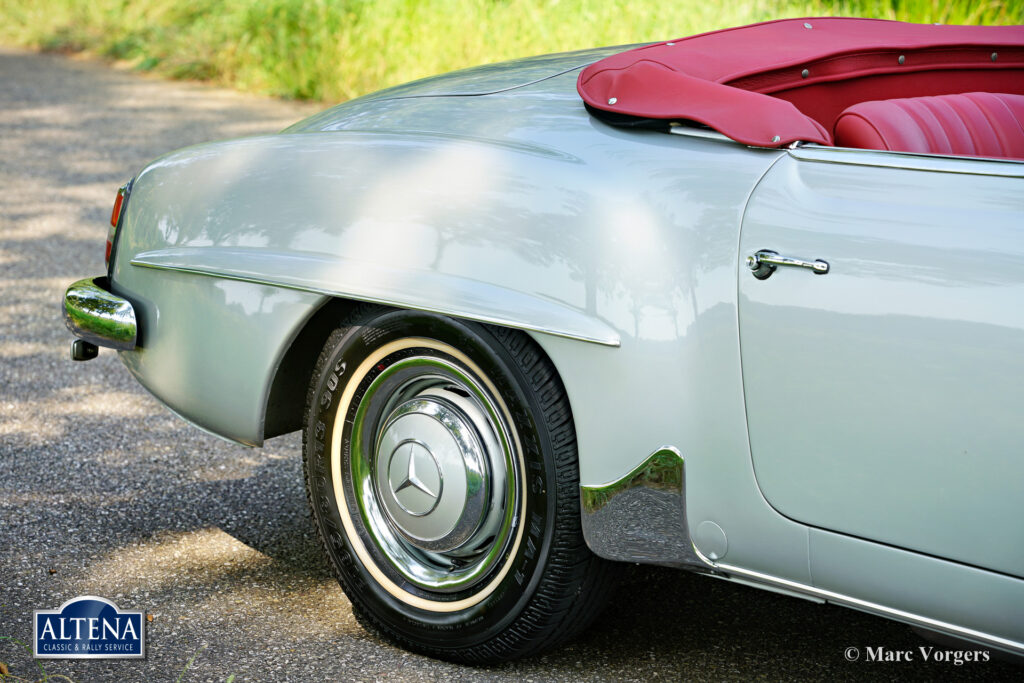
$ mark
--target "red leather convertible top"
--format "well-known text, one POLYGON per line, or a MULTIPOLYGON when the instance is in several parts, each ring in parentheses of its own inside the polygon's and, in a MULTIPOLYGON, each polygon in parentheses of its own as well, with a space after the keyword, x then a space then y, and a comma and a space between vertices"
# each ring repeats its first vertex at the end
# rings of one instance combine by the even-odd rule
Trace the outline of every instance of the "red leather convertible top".
POLYGON ((700 122, 742 143, 760 146, 782 146, 798 140, 832 145, 831 131, 837 117, 845 108, 862 101, 980 91, 1024 94, 1024 26, 963 26, 923 25, 872 19, 808 18, 762 23, 655 44, 614 55, 588 66, 579 75, 577 88, 584 101, 594 109, 636 117, 700 122))

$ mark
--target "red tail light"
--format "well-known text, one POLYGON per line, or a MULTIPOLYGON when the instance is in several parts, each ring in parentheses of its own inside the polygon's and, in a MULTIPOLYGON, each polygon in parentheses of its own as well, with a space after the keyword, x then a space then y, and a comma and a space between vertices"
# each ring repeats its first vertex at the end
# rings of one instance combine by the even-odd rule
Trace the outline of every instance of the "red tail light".
POLYGON ((109 263, 111 255, 113 243, 122 212, 127 188, 127 184, 118 189, 112 211, 105 248, 105 265, 109 268, 109 263))
POLYGON ((114 203, 110 221, 111 226, 116 228, 119 219, 122 207, 126 186, 122 186, 118 191, 114 203))

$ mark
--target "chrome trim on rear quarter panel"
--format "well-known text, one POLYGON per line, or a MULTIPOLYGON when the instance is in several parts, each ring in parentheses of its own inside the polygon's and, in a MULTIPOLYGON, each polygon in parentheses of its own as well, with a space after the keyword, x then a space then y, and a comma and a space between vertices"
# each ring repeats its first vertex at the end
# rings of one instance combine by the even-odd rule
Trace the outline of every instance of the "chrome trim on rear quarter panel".
POLYGON ((485 323, 538 332, 614 347, 621 345, 619 335, 608 324, 560 302, 480 281, 429 271, 411 271, 345 258, 260 250, 217 247, 186 247, 150 251, 138 254, 131 260, 131 265, 257 283, 409 309, 438 313, 485 323))

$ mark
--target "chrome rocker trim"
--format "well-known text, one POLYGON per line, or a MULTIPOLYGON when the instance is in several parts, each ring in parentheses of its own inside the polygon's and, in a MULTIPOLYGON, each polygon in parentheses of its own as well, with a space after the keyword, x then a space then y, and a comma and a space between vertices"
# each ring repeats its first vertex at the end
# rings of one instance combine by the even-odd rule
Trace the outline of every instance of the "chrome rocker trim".
POLYGON ((817 601, 839 605, 878 615, 947 635, 980 643, 1019 655, 1024 655, 1024 643, 1019 642, 924 616, 864 600, 844 594, 788 580, 774 576, 723 563, 718 563, 713 566, 724 573, 724 578, 743 584, 772 590, 817 601))
POLYGON ((599 486, 581 486, 582 529, 588 546, 596 555, 610 560, 671 566, 820 603, 832 603, 866 612, 1024 656, 1023 643, 840 593, 706 558, 694 545, 688 530, 685 506, 685 482, 684 459, 675 447, 664 446, 619 480, 599 486))
POLYGON ((694 571, 713 572, 714 568, 694 547, 688 531, 685 503, 685 482, 684 459, 675 447, 663 446, 631 472, 617 481, 596 487, 581 486, 582 527, 585 540, 594 553, 606 559, 686 568, 694 571))
POLYGON ((67 328, 78 338, 99 346, 121 350, 130 350, 135 348, 137 343, 137 324, 135 312, 130 302, 108 291, 109 284, 106 277, 82 279, 69 286, 64 296, 63 315, 67 328))

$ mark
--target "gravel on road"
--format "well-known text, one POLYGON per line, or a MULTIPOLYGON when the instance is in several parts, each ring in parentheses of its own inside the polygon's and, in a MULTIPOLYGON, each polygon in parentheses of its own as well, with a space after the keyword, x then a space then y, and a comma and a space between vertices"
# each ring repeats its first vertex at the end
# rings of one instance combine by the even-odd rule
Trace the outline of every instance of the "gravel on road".
POLYGON ((0 48, 0 661, 23 680, 45 677, 20 644, 32 643, 32 610, 55 609, 74 596, 96 595, 149 614, 146 660, 42 660, 37 666, 73 681, 175 681, 217 681, 464 680, 468 681, 837 680, 1019 677, 1020 669, 1001 663, 944 664, 847 662, 845 648, 870 646, 912 650, 928 645, 903 626, 873 617, 665 569, 632 567, 606 613, 578 640, 539 658, 483 669, 452 665, 403 652, 372 637, 358 626, 315 541, 302 487, 300 441, 295 434, 272 440, 262 449, 249 449, 216 439, 177 419, 144 391, 107 349, 89 363, 71 363, 59 305, 65 287, 76 279, 102 273, 106 227, 116 188, 148 161, 176 148, 213 139, 277 131, 320 107, 251 97, 202 85, 155 80, 92 61, 0 48))

